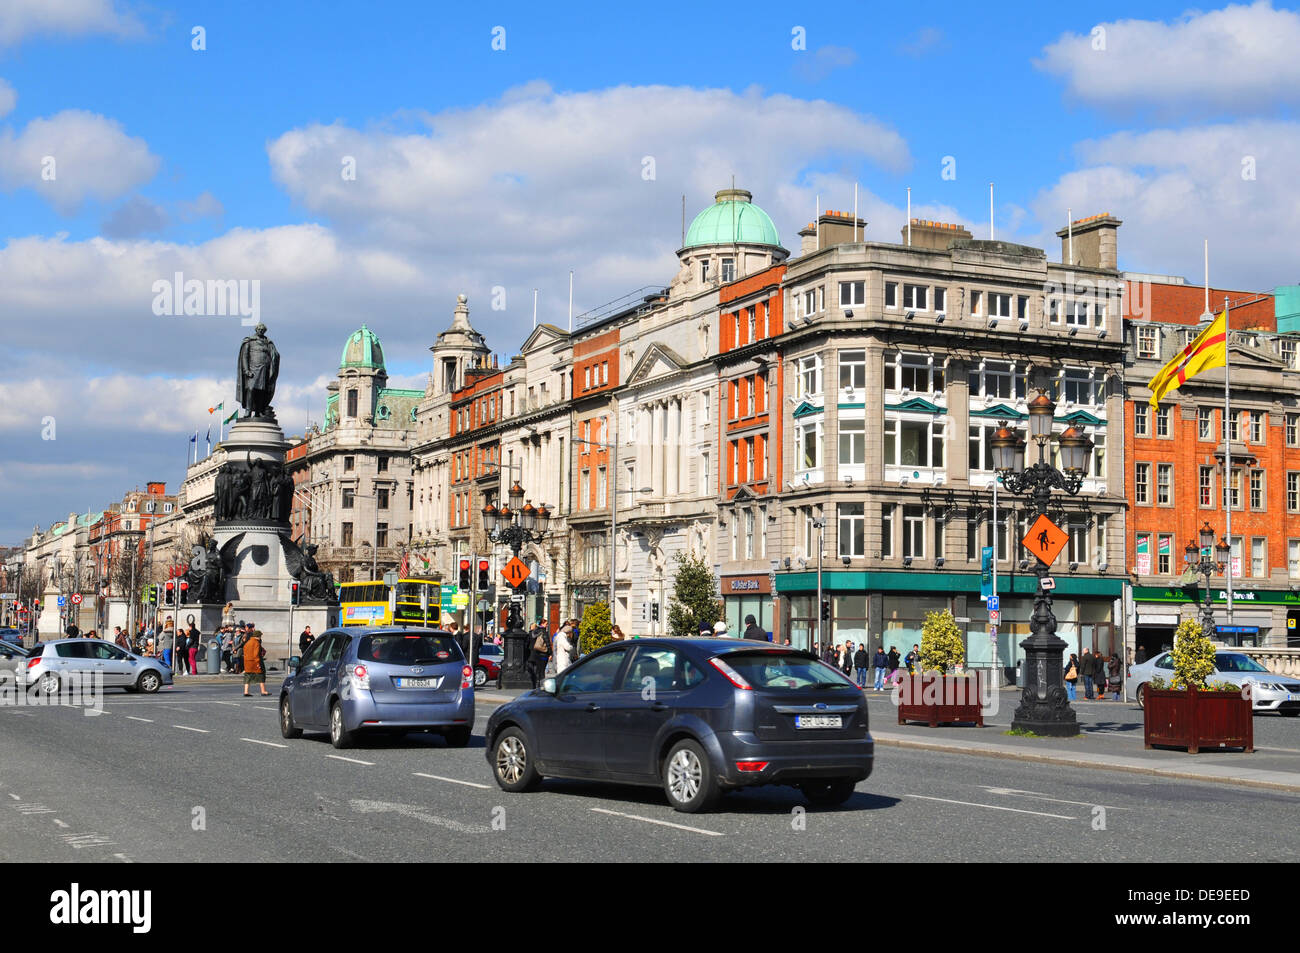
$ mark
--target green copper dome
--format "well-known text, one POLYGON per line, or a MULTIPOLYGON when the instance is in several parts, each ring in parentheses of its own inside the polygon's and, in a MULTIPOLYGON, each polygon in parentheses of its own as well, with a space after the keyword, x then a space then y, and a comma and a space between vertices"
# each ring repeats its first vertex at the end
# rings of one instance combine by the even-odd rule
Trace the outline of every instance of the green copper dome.
POLYGON ((751 202, 752 194, 742 189, 727 189, 715 193, 715 203, 698 214, 689 227, 683 247, 739 243, 781 246, 775 225, 765 211, 751 202))
POLYGON ((364 325, 349 337, 342 353, 340 368, 375 368, 383 370, 385 366, 382 347, 377 336, 364 325))

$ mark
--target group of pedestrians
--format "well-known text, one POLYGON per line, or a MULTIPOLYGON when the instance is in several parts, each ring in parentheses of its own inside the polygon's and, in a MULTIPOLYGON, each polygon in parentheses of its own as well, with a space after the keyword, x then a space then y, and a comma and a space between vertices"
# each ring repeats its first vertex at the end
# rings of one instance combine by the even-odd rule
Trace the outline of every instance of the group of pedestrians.
POLYGON ((1123 664, 1118 655, 1113 653, 1108 657, 1100 652, 1094 653, 1085 648, 1082 659, 1075 653, 1071 653, 1065 665, 1064 677, 1068 698, 1077 701, 1077 684, 1082 679, 1086 700, 1105 700, 1109 690, 1115 701, 1121 700, 1123 678, 1122 674, 1123 664))
POLYGON ((874 691, 888 691, 901 682, 903 666, 909 675, 919 671, 920 659, 919 645, 914 644, 911 651, 905 657, 901 656, 897 648, 891 646, 887 653, 882 646, 877 647, 873 656, 868 652, 866 643, 855 644, 851 639, 841 644, 824 646, 821 653, 822 660, 855 680, 856 684, 865 691, 869 681, 874 691))

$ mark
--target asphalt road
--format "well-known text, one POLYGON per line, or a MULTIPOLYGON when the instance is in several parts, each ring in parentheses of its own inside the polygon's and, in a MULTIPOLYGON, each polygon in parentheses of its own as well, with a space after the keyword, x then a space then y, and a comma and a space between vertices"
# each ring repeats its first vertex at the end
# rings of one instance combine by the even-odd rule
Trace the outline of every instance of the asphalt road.
MULTIPOLYGON (((0 857, 9 862, 288 861, 838 861, 1290 861, 1300 849, 1299 795, 969 756, 879 747, 875 772, 843 808, 811 809, 793 789, 773 788, 730 794, 713 815, 675 814, 658 790, 548 781, 538 793, 511 796, 496 788, 484 758, 481 733, 464 749, 448 749, 434 736, 376 740, 356 749, 336 752, 322 735, 290 741, 280 738, 274 697, 243 699, 237 687, 195 686, 143 697, 109 693, 103 715, 89 716, 75 708, 0 708, 0 857)), ((481 732, 490 707, 483 703, 475 730, 481 732)))

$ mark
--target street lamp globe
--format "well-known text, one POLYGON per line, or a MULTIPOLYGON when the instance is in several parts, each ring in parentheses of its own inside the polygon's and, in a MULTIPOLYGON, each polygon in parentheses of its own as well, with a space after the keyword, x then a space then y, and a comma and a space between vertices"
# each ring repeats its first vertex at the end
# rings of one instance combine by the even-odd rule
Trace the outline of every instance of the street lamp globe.
POLYGON ((496 529, 498 518, 498 511, 494 504, 490 502, 482 509, 486 529, 490 533, 496 529))
POLYGON ((1215 544, 1215 535, 1214 531, 1208 522, 1205 522, 1199 533, 1199 542, 1201 550, 1210 550, 1215 544))
POLYGON ((523 506, 524 500, 525 492, 519 482, 515 481, 510 488, 508 493, 509 501, 509 505, 512 510, 519 510, 523 506))
POLYGON ((1195 543, 1189 541, 1185 547, 1184 551, 1185 555, 1185 563, 1189 566, 1193 566, 1197 564, 1199 559, 1199 551, 1195 543))
MULTIPOLYGON (((992 450, 994 469, 1000 472, 1016 471, 1016 453, 1017 445, 1020 441, 1018 435, 1003 425, 990 439, 990 443, 992 450)), ((1020 463, 1023 467, 1023 455, 1020 463)))
POLYGON ((536 517, 537 529, 539 533, 546 533, 547 531, 551 514, 550 510, 544 504, 537 509, 536 517))
POLYGON ((510 527, 514 515, 508 505, 503 505, 498 512, 498 527, 503 529, 510 527))
POLYGON ((1215 550, 1218 561, 1221 567, 1229 565, 1229 560, 1231 551, 1231 547, 1226 541, 1221 538, 1218 544, 1215 545, 1215 550))
POLYGON ((536 517, 536 510, 530 502, 523 507, 520 517, 520 525, 526 530, 532 531, 535 527, 536 517))
POLYGON ((1056 404, 1046 394, 1040 391, 1039 396, 1030 401, 1028 407, 1030 435, 1041 443, 1051 436, 1056 404))
POLYGON ((1081 431, 1071 425, 1059 438, 1062 460, 1066 472, 1072 474, 1080 474, 1086 470, 1089 456, 1093 447, 1092 441, 1081 431))

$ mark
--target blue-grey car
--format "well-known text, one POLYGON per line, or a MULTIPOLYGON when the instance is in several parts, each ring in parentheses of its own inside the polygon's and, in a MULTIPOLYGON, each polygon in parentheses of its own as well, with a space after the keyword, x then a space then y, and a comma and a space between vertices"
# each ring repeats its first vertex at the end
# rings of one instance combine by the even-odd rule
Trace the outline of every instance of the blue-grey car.
POLYGON ((808 652, 757 641, 708 638, 645 638, 609 645, 583 658, 535 690, 495 710, 486 728, 486 756, 500 788, 513 792, 534 789, 544 776, 661 786, 675 810, 691 813, 710 809, 725 790, 771 784, 796 786, 815 805, 837 805, 850 798, 857 783, 871 775, 874 754, 865 695, 852 681, 808 652))
POLYGON ((474 719, 473 674, 453 634, 440 630, 396 627, 348 627, 328 630, 315 640, 302 657, 289 658, 289 675, 282 684, 279 705, 281 733, 286 738, 299 738, 304 731, 328 731, 334 748, 351 747, 360 733, 373 732, 399 736, 415 730, 441 733, 450 746, 462 747, 468 744, 474 719))

